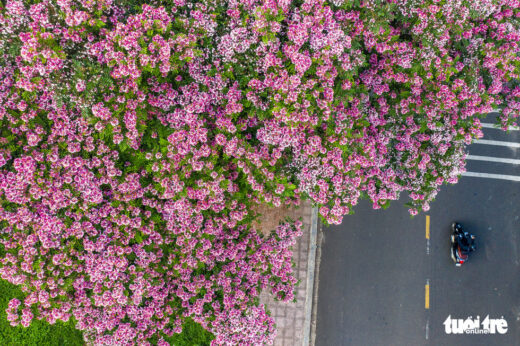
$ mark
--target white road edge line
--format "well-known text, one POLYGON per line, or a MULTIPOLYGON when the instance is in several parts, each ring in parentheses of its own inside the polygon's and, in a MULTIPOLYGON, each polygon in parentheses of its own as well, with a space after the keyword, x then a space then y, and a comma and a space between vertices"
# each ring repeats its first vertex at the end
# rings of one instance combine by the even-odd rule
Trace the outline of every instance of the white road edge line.
POLYGON ((520 176, 507 175, 497 174, 484 173, 472 172, 466 172, 462 173, 462 176, 476 177, 485 178, 497 179, 504 180, 516 181, 520 181, 520 176))
POLYGON ((429 337, 429 317, 426 322, 425 333, 425 337, 427 341, 429 337))
POLYGON ((500 146, 505 146, 515 148, 520 148, 520 143, 514 142, 498 141, 492 140, 478 139, 473 142, 475 144, 482 144, 500 146))
MULTIPOLYGON (((500 130, 502 129, 500 127, 496 127, 495 124, 489 123, 481 123, 481 126, 484 128, 488 128, 500 130)), ((508 129, 510 131, 516 131, 520 130, 520 127, 513 126, 509 126, 508 129)))
POLYGON ((514 159, 495 157, 484 156, 472 155, 467 155, 466 158, 468 160, 476 160, 483 161, 498 162, 503 163, 516 164, 516 165, 520 164, 520 160, 518 159, 514 159))

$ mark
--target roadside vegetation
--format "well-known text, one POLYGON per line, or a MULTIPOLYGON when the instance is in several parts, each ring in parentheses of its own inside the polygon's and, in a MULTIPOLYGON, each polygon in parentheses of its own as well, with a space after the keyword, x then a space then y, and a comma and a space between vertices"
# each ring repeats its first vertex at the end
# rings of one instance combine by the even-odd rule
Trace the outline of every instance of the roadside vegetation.
POLYGON ((302 220, 285 219, 266 236, 253 227, 256 206, 299 205, 302 200, 311 200, 325 224, 339 224, 361 199, 370 199, 374 208, 385 208, 404 192, 410 197, 408 207, 411 215, 428 210, 442 184, 454 184, 465 169, 466 146, 482 135, 480 119, 495 108, 501 112, 496 126, 516 125, 520 110, 520 0, 289 0, 285 1, 105 0, 2 0, 0 16, 0 278, 24 290, 22 294, 8 285, 1 298, 10 300, 2 314, 12 327, 13 338, 46 338, 75 343, 81 332, 86 343, 132 345, 187 343, 242 345, 271 344, 276 336, 275 322, 258 298, 263 290, 279 301, 293 302, 296 281, 292 265, 292 247, 302 232, 302 220), (73 325, 78 331, 61 340, 73 325))

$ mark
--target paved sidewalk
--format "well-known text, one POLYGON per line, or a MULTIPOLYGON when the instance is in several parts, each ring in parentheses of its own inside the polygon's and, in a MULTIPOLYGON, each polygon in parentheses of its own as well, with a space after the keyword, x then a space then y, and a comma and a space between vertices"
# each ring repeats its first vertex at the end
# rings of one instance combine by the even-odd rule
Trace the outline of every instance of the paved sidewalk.
MULTIPOLYGON (((292 208, 278 211, 274 211, 280 215, 269 215, 268 222, 262 222, 263 229, 271 227, 281 217, 280 213, 289 216, 295 220, 302 216, 303 225, 303 234, 297 241, 293 249, 293 263, 295 264, 294 271, 295 276, 300 282, 296 289, 295 293, 296 303, 290 302, 286 303, 277 301, 267 291, 263 291, 260 296, 260 302, 266 304, 267 309, 271 311, 271 315, 274 319, 277 327, 277 334, 274 345, 277 346, 291 346, 308 344, 309 335, 309 322, 310 314, 307 313, 312 306, 312 292, 307 292, 308 281, 308 276, 313 280, 314 261, 314 257, 310 251, 314 250, 315 246, 310 246, 313 238, 311 234, 312 212, 312 208, 310 202, 304 201, 299 209, 292 208), (312 261, 309 267, 309 257, 312 261), (308 275, 309 268, 312 273, 308 275)), ((310 286, 312 288, 312 282, 310 286)))

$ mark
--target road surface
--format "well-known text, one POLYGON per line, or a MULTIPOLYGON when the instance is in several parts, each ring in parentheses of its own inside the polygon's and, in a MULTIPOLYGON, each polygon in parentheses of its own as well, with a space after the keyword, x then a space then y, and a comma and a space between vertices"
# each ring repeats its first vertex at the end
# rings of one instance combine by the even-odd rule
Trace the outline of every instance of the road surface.
POLYGON ((456 185, 444 186, 431 206, 431 210, 411 218, 403 204, 407 200, 396 201, 386 210, 373 210, 369 201, 363 201, 356 207, 354 215, 346 216, 341 225, 324 228, 318 290, 316 346, 365 345, 520 345, 520 151, 520 131, 503 132, 485 125, 483 139, 469 147, 468 172, 456 185), (508 325, 507 332, 485 335, 447 334, 443 323, 449 316, 453 319, 479 318, 481 322, 488 314, 490 319, 505 319, 508 325), (456 268, 450 257, 450 223, 455 220, 459 221, 476 235, 478 249, 461 268, 456 268))

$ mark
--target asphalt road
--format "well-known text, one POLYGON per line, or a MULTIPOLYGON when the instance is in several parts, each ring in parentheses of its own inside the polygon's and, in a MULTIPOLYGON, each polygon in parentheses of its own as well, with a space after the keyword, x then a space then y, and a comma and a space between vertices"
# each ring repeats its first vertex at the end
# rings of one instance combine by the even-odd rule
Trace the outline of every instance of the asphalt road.
MULTIPOLYGON (((386 210, 373 210, 367 201, 361 202, 355 210, 355 214, 344 218, 342 225, 323 228, 317 311, 316 346, 365 345, 520 345, 520 182, 512 181, 520 176, 520 167, 514 162, 493 162, 485 159, 471 160, 467 165, 469 172, 486 177, 463 176, 457 185, 443 186, 430 210, 411 219, 404 204, 405 200, 395 202, 386 210), (508 325, 507 333, 490 335, 447 334, 443 323, 450 315, 454 320, 480 316, 481 322, 488 314, 491 319, 505 318, 508 325), (455 267, 450 255, 450 223, 455 220, 459 221, 477 236, 477 251, 470 255, 469 261, 460 268, 455 267), (429 240, 426 239, 426 214, 430 218, 429 240)), ((469 148, 470 154, 477 157, 500 157, 509 160, 520 159, 520 154, 513 145, 475 144, 469 148)), ((484 139, 500 142, 520 142, 520 131, 507 134, 486 128, 484 139)))

